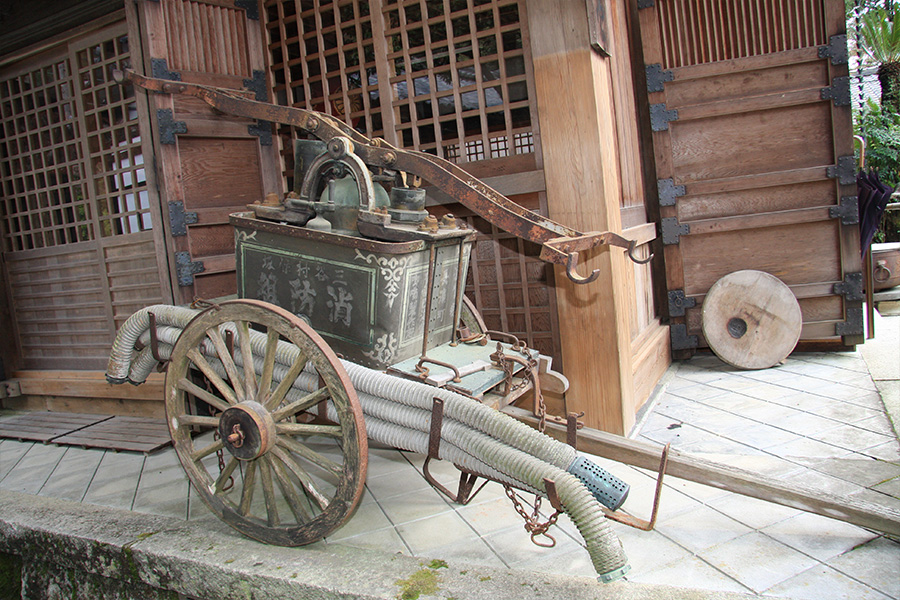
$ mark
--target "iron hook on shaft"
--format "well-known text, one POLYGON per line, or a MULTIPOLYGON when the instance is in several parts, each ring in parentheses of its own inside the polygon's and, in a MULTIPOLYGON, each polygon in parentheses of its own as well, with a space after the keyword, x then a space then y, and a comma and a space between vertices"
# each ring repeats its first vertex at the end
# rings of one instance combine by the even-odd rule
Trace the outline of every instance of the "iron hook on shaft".
POLYGON ((598 269, 593 270, 586 278, 578 274, 576 270, 578 259, 578 252, 572 252, 568 253, 566 265, 566 274, 570 280, 577 284, 587 284, 596 280, 600 274, 600 270, 598 269))
POLYGON ((652 253, 645 259, 641 259, 637 258, 635 254, 636 246, 636 240, 629 240, 627 251, 628 256, 634 263, 642 265, 648 263, 656 256, 652 253))

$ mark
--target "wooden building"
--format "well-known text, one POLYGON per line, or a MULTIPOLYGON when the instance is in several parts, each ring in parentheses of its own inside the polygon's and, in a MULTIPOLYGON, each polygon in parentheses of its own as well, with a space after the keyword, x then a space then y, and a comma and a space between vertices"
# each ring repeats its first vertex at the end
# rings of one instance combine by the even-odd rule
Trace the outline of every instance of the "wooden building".
POLYGON ((23 395, 6 401, 11 406, 120 410, 123 400, 144 400, 129 409, 151 415, 161 410, 159 379, 135 389, 110 388, 102 377, 112 337, 125 318, 142 306, 234 293, 233 235, 226 216, 270 192, 282 194, 292 186, 291 130, 217 114, 195 99, 145 94, 112 82, 112 69, 130 67, 147 75, 246 91, 259 100, 329 112, 367 135, 451 159, 518 203, 582 231, 611 230, 639 241, 639 256, 657 255, 649 266, 635 265, 618 249, 596 251, 581 268, 601 270, 598 282, 580 287, 536 258, 540 249, 500 231, 445 198, 436 198, 480 231, 467 291, 491 328, 512 332, 552 357, 570 380, 567 410, 584 412, 588 426, 626 433, 676 352, 700 346, 698 308, 711 283, 739 267, 768 270, 792 286, 804 310, 804 337, 855 342, 858 299, 854 294, 853 226, 841 220, 849 191, 844 157, 850 153, 849 110, 840 103, 846 66, 821 49, 841 50, 830 36, 843 32, 843 3, 838 0, 742 0, 732 3, 683 0, 91 0, 44 2, 4 3, 0 50, 2 292, 3 366, 23 395), (820 90, 835 81, 833 97, 820 90))

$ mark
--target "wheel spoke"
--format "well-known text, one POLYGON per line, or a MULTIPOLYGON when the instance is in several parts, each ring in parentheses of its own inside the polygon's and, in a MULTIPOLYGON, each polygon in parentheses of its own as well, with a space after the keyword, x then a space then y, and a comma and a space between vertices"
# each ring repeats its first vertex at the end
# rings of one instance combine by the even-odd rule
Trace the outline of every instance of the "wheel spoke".
POLYGON ((256 470, 256 461, 250 461, 247 465, 243 477, 243 485, 239 510, 240 514, 246 517, 249 513, 253 496, 254 490, 256 470))
POLYGON ((277 422, 305 410, 330 397, 330 391, 326 386, 318 390, 307 395, 273 412, 272 415, 273 420, 277 422))
POLYGON ((342 427, 339 425, 326 425, 293 423, 276 423, 276 430, 278 434, 293 435, 322 435, 334 437, 342 437, 342 427))
POLYGON ((187 355, 191 360, 207 378, 210 382, 225 398, 229 404, 237 404, 238 401, 234 391, 215 371, 208 361, 202 356, 195 347, 187 352, 187 355))
POLYGON ((181 426, 204 426, 217 427, 219 422, 219 417, 203 416, 186 414, 177 417, 178 423, 181 426))
POLYGON ((255 399, 257 391, 257 385, 250 336, 249 325, 247 321, 240 321, 236 323, 237 327, 241 357, 243 364, 245 397, 248 399, 255 399))
POLYGON ((194 462, 198 462, 207 456, 225 447, 222 439, 219 439, 202 449, 192 453, 191 458, 194 462))
POLYGON ((279 485, 298 524, 308 522, 312 517, 303 505, 302 500, 298 494, 283 465, 278 461, 267 454, 263 457, 268 463, 279 485))
POLYGON ((239 462, 237 458, 232 457, 220 474, 215 483, 213 494, 219 494, 223 492, 223 488, 239 464, 239 462))
POLYGON ((293 473, 297 477, 307 494, 312 497, 321 509, 324 511, 330 502, 323 492, 314 484, 311 477, 302 466, 299 465, 293 457, 279 447, 275 446, 270 452, 280 459, 293 473))
POLYGON ((266 398, 270 392, 279 337, 278 332, 274 329, 267 329, 267 339, 259 387, 258 398, 262 400, 266 398))
POLYGON ((276 443, 280 445, 310 462, 338 477, 342 476, 343 472, 342 466, 298 442, 293 438, 286 436, 278 436, 276 443))
MULTIPOLYGON (((181 378, 176 384, 178 388, 193 395, 213 407, 223 412, 229 408, 229 405, 221 399, 215 396, 206 390, 198 386, 186 378, 181 378)), ((179 420, 182 418, 180 415, 179 420)))
POLYGON ((294 382, 302 371, 309 359, 301 352, 298 355, 286 373, 283 379, 279 382, 277 387, 271 393, 264 403, 265 407, 270 410, 274 410, 282 403, 292 387, 294 382))
POLYGON ((303 353, 300 353, 292 364, 283 380, 279 384, 268 399, 265 401, 264 406, 270 411, 276 408, 280 404, 298 376, 305 366, 308 359, 303 353))
POLYGON ((207 331, 207 335, 212 342, 217 352, 219 358, 231 382, 239 402, 245 401, 244 383, 241 376, 238 372, 232 356, 222 335, 218 328, 213 328, 207 331))
POLYGON ((260 472, 260 477, 263 490, 267 516, 267 522, 270 527, 278 526, 280 522, 276 503, 272 473, 269 463, 263 459, 257 461, 253 461, 259 463, 258 467, 260 472))

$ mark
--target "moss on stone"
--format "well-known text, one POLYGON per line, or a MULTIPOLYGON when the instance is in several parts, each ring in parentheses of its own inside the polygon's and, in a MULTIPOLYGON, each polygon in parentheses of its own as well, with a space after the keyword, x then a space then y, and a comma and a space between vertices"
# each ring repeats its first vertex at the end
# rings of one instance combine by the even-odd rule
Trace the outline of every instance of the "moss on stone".
POLYGON ((398 600, 416 600, 422 595, 435 595, 439 589, 439 585, 440 579, 433 569, 426 568, 413 573, 408 579, 396 581, 395 584, 400 587, 400 594, 397 596, 398 600))
POLYGON ((20 600, 22 596, 21 594, 22 582, 22 561, 19 556, 12 554, 0 553, 0 600, 20 600))

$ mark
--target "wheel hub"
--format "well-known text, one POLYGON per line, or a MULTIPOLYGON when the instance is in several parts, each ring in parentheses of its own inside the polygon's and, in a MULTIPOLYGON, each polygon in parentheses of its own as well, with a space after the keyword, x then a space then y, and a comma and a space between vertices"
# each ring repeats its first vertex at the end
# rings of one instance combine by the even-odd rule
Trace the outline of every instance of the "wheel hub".
POLYGON ((268 411, 260 403, 253 401, 246 401, 231 407, 222 413, 219 423, 218 430, 226 449, 236 458, 242 460, 253 460, 268 452, 276 438, 275 424, 268 411))

